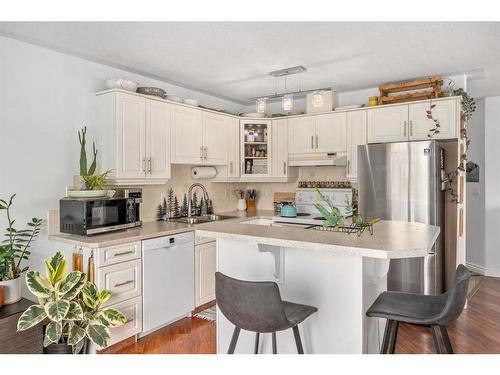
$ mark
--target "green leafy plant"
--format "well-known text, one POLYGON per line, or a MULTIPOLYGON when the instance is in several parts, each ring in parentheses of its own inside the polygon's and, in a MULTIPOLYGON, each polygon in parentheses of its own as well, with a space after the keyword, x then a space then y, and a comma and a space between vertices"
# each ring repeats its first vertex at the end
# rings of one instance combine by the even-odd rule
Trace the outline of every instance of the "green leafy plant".
POLYGON ((0 245, 0 281, 10 280, 19 277, 21 273, 28 270, 28 266, 21 268, 22 261, 27 261, 31 253, 29 249, 35 239, 39 234, 42 220, 37 218, 33 218, 27 223, 28 229, 17 230, 14 226, 15 220, 11 218, 11 209, 15 194, 10 197, 8 201, 0 199, 0 210, 5 210, 8 228, 6 229, 5 238, 0 245))
MULTIPOLYGON (((344 221, 344 216, 336 206, 334 206, 330 198, 326 196, 316 187, 316 190, 320 197, 327 205, 329 209, 325 208, 322 204, 318 202, 314 203, 314 207, 322 214, 325 219, 324 224, 323 222, 323 227, 327 228, 328 227, 333 227, 339 225, 343 225, 344 221)), ((350 215, 352 212, 352 206, 349 202, 346 212, 347 215, 350 215)))
POLYGON ((102 190, 106 182, 106 179, 107 175, 112 171, 110 170, 98 175, 93 175, 83 176, 83 178, 87 186, 88 191, 89 190, 102 190))
POLYGON ((96 159, 98 150, 96 148, 95 142, 92 143, 93 160, 89 168, 87 170, 87 165, 86 142, 86 126, 80 130, 82 131, 78 131, 78 135, 80 146, 80 174, 83 178, 83 176, 92 176, 95 172, 97 164, 96 159))
POLYGON ((52 344, 65 343, 71 346, 73 353, 85 353, 88 340, 94 343, 97 347, 101 348, 109 345, 110 335, 109 328, 121 326, 126 322, 126 317, 117 309, 101 306, 111 297, 111 293, 106 290, 99 291, 93 283, 86 281, 86 274, 78 271, 73 271, 66 274, 67 263, 61 252, 56 252, 51 258, 45 261, 46 275, 42 275, 38 272, 31 270, 26 275, 26 284, 28 288, 38 299, 39 303, 31 306, 22 314, 18 321, 17 330, 24 331, 42 322, 46 323, 44 341, 44 348, 52 344))

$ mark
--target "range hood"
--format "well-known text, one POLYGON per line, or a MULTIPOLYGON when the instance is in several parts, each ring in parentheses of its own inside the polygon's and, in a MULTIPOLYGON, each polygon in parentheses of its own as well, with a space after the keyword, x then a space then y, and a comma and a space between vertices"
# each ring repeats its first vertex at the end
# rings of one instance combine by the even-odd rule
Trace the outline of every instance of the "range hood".
POLYGON ((295 154, 289 155, 289 165, 292 166, 346 166, 347 162, 347 157, 346 153, 306 153, 304 154, 295 154))

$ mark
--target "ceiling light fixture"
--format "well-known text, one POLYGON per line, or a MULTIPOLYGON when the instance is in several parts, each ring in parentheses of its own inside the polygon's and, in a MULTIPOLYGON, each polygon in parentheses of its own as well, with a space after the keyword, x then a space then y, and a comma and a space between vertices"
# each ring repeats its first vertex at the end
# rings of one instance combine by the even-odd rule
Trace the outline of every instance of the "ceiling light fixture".
POLYGON ((323 105, 323 96, 321 92, 322 91, 314 91, 312 97, 312 103, 313 107, 319 108, 320 107, 323 105))
MULTIPOLYGON (((282 107, 285 112, 289 112, 292 110, 293 106, 293 94, 284 94, 282 98, 282 107)), ((285 76, 285 92, 287 92, 287 76, 285 76)))
POLYGON ((259 113, 265 113, 266 109, 266 105, 267 99, 266 97, 261 97, 263 98, 257 98, 256 101, 256 112, 259 113))

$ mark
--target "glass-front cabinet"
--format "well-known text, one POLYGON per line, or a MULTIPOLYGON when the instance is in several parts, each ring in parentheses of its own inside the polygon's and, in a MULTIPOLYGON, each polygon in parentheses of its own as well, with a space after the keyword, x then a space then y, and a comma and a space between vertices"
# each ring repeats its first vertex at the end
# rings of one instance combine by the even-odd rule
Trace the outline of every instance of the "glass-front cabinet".
POLYGON ((271 176, 271 121, 263 120, 240 120, 241 132, 241 148, 242 166, 241 177, 266 177, 271 176))

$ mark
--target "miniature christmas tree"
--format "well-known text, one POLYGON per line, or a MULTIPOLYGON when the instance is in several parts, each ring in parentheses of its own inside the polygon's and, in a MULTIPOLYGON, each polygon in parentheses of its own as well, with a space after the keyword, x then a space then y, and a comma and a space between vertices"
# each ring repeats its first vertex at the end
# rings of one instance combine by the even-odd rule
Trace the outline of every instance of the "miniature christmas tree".
POLYGON ((162 204, 159 204, 157 210, 157 216, 158 220, 163 220, 164 213, 163 210, 162 204))
POLYGON ((188 204, 187 195, 185 192, 183 195, 183 200, 181 208, 181 213, 180 211, 181 217, 187 217, 188 215, 188 204))
POLYGON ((195 214, 196 215, 198 211, 198 200, 196 190, 194 193, 193 191, 191 205, 192 210, 195 214))
POLYGON ((162 218, 164 218, 168 211, 167 211, 168 209, 167 202, 165 198, 163 199, 162 208, 162 218))
POLYGON ((213 208, 213 203, 211 199, 208 199, 207 202, 207 212, 208 214, 212 214, 214 213, 213 208))
POLYGON ((174 216, 174 193, 172 188, 169 188, 167 195, 167 197, 168 211, 167 211, 169 218, 175 217, 174 216))
POLYGON ((207 207, 207 203, 202 196, 200 204, 200 214, 202 215, 206 215, 208 211, 207 207))
POLYGON ((173 213, 175 218, 181 217, 180 216, 180 212, 179 203, 177 198, 175 195, 174 200, 174 208, 173 213))

